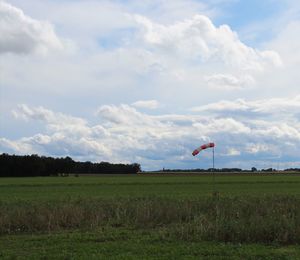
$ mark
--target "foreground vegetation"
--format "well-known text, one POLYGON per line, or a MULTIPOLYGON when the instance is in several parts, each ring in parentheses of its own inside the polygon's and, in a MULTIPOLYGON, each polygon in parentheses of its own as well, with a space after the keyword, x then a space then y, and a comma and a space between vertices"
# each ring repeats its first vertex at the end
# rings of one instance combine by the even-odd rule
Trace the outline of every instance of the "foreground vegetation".
POLYGON ((300 177, 296 175, 277 175, 255 176, 248 175, 216 176, 213 184, 211 176, 201 176, 197 175, 181 176, 127 176, 44 178, 24 178, 20 179, 2 178, 0 184, 0 258, 50 258, 104 258, 155 259, 159 256, 166 259, 175 258, 245 259, 300 259, 300 177), (25 245, 27 250, 20 251, 25 245))
POLYGON ((291 244, 300 243, 300 199, 293 197, 283 197, 274 196, 258 198, 221 198, 217 197, 194 200, 172 200, 157 198, 129 199, 115 200, 86 200, 64 201, 53 203, 0 203, 0 234, 48 232, 69 230, 73 229, 92 230, 102 227, 121 227, 135 229, 155 229, 164 237, 170 237, 176 239, 190 241, 252 242, 291 244))
POLYGON ((3 259, 228 259, 232 260, 237 259, 300 259, 300 250, 299 246, 291 245, 284 245, 248 244, 196 241, 185 241, 168 238, 162 238, 160 234, 156 231, 148 230, 136 230, 121 228, 105 228, 93 231, 82 231, 62 232, 47 234, 17 235, 0 236, 0 258, 3 259))

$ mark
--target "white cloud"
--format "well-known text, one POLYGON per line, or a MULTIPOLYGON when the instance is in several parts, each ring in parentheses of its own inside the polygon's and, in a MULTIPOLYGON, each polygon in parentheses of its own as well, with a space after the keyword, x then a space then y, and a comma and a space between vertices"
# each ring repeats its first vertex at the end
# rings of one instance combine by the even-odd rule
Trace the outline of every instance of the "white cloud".
MULTIPOLYGON (((62 4, 48 3, 49 15, 47 15, 63 36, 69 39, 77 46, 73 51, 67 52, 68 48, 58 53, 49 53, 46 58, 37 56, 12 55, 5 57, 5 62, 0 62, 0 68, 3 87, 7 88, 6 96, 13 93, 22 100, 25 89, 27 93, 34 93, 37 99, 52 99, 53 106, 57 96, 71 96, 79 99, 87 93, 93 93, 91 98, 93 102, 105 103, 107 95, 112 98, 111 103, 131 103, 135 100, 146 100, 150 97, 165 102, 169 97, 169 92, 173 93, 173 100, 169 103, 174 107, 185 107, 189 104, 199 101, 197 97, 201 95, 202 100, 214 100, 212 93, 218 97, 236 90, 242 92, 257 86, 257 76, 276 67, 278 55, 274 52, 257 50, 250 47, 241 42, 236 32, 225 25, 217 26, 206 16, 189 13, 180 18, 193 17, 185 20, 163 19, 156 22, 144 16, 132 14, 141 9, 141 3, 135 8, 126 8, 120 3, 106 1, 100 4, 95 1, 88 1, 85 5, 82 1, 64 2, 62 4)), ((37 5, 38 11, 31 11, 31 15, 40 17, 39 12, 45 13, 45 6, 35 1, 31 1, 32 6, 37 5)), ((19 2, 22 7, 31 5, 19 2)), ((168 6, 164 0, 162 4, 168 6)))
MULTIPOLYGON (((295 95, 299 95, 300 78, 299 73, 298 67, 300 66, 300 52, 298 51, 298 47, 300 44, 300 25, 299 14, 297 17, 291 16, 290 17, 288 13, 286 17, 287 21, 277 27, 277 33, 274 37, 264 44, 265 48, 269 48, 277 52, 280 56, 284 65, 281 68, 265 73, 258 78, 263 92, 268 93, 272 93, 271 95, 278 97, 295 95)), ((298 10, 296 7, 293 11, 299 10, 299 3, 298 5, 298 10)))
POLYGON ((158 108, 159 104, 157 100, 139 100, 141 101, 137 101, 133 103, 132 102, 132 106, 139 108, 155 109, 158 108))
POLYGON ((290 125, 286 123, 280 123, 278 124, 270 125, 269 128, 257 129, 258 130, 254 131, 254 134, 262 136, 268 136, 274 138, 284 138, 288 140, 295 141, 297 142, 300 141, 300 130, 295 127, 294 125, 290 125))
POLYGON ((247 144, 246 148, 246 152, 254 154, 261 152, 263 152, 272 151, 271 147, 269 147, 271 146, 263 143, 250 143, 248 144, 247 144))
POLYGON ((17 109, 12 111, 13 115, 17 118, 21 118, 27 120, 32 119, 37 120, 44 121, 51 124, 66 124, 70 125, 73 124, 79 125, 78 124, 82 125, 86 124, 86 121, 80 118, 78 118, 70 116, 65 115, 61 113, 55 113, 52 111, 40 106, 41 107, 35 107, 31 108, 29 107, 25 104, 20 104, 17 108, 17 109))
POLYGON ((209 86, 214 87, 212 88, 223 89, 234 90, 244 88, 253 85, 255 81, 251 76, 236 77, 232 75, 228 74, 216 74, 209 76, 205 77, 206 81, 207 82, 209 86))
POLYGON ((261 100, 251 101, 247 101, 243 99, 238 99, 234 101, 229 101, 225 100, 210 104, 192 108, 191 110, 199 112, 220 113, 237 112, 244 112, 260 114, 260 113, 265 114, 265 113, 269 114, 278 115, 286 114, 285 116, 289 116, 299 113, 300 109, 300 95, 292 97, 286 98, 273 98, 261 100))
POLYGON ((62 49, 63 45, 61 41, 55 33, 52 25, 48 22, 35 20, 24 14, 22 10, 15 7, 5 2, 1 1, 0 4, 0 53, 5 53, 9 52, 14 53, 27 53, 36 52, 45 53, 51 49, 62 49))
POLYGON ((142 124, 149 120, 146 119, 148 118, 143 117, 143 115, 134 108, 128 105, 124 105, 117 106, 111 105, 107 105, 101 106, 98 110, 96 114, 100 117, 101 117, 111 123, 118 124, 130 124, 128 125, 135 124, 142 124))
POLYGON ((88 134, 90 130, 87 126, 87 122, 84 119, 71 116, 65 115, 61 113, 56 113, 43 107, 35 107, 31 108, 24 104, 20 104, 16 109, 11 112, 15 118, 20 118, 26 120, 36 120, 45 122, 50 131, 62 131, 68 135, 84 135, 88 134))
POLYGON ((204 14, 210 17, 212 17, 216 15, 218 11, 214 8, 212 8, 208 5, 207 1, 181 0, 145 0, 143 1, 130 1, 131 4, 133 4, 133 8, 131 8, 131 12, 133 12, 148 16, 155 20, 160 22, 171 23, 179 19, 185 19, 186 17, 190 17, 198 13, 204 14))
POLYGON ((207 116, 187 114, 173 114, 151 115, 143 113, 128 105, 123 104, 119 106, 109 105, 99 107, 97 114, 98 120, 92 125, 81 118, 54 112, 42 107, 31 107, 22 105, 13 113, 19 118, 25 118, 29 120, 41 120, 45 124, 46 132, 38 133, 30 137, 25 137, 15 140, 4 138, 0 139, 0 148, 2 152, 27 153, 36 153, 59 156, 64 156, 68 155, 81 160, 124 162, 140 162, 145 169, 154 169, 154 164, 158 167, 181 167, 185 168, 198 167, 196 160, 200 160, 204 167, 210 167, 208 159, 209 153, 203 153, 200 158, 191 158, 191 151, 203 142, 216 141, 216 154, 220 167, 236 167, 235 162, 243 162, 244 167, 249 167, 258 162, 262 163, 270 157, 280 158, 288 155, 290 163, 298 161, 294 155, 299 154, 300 140, 299 119, 291 121, 290 117, 281 116, 281 121, 276 121, 245 117, 236 118, 213 116, 207 116), (284 153, 281 152, 284 146, 284 153))
POLYGON ((229 26, 223 25, 216 27, 208 17, 201 15, 196 15, 191 19, 187 19, 181 22, 178 22, 168 26, 155 23, 149 19, 136 14, 135 19, 142 27, 142 36, 145 43, 154 48, 166 54, 171 53, 190 61, 197 60, 203 62, 221 62, 227 66, 235 68, 239 68, 244 71, 263 71, 268 65, 274 66, 281 65, 280 57, 276 52, 270 51, 260 51, 247 46, 240 41, 236 32, 232 31, 229 26))
POLYGON ((239 156, 241 154, 240 151, 237 150, 233 148, 229 148, 227 152, 228 153, 224 155, 231 156, 239 156))
POLYGON ((36 154, 37 152, 37 150, 31 144, 26 141, 29 139, 25 138, 21 138, 20 140, 13 141, 6 138, 0 138, 0 149, 4 152, 12 153, 15 154, 15 153, 20 154, 36 154))

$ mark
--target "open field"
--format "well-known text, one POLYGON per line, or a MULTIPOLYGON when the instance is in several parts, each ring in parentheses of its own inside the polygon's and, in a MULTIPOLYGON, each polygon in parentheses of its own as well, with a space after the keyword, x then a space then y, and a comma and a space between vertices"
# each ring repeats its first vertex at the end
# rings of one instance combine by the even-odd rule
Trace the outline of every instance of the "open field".
POLYGON ((211 175, 201 175, 195 174, 186 176, 182 174, 180 176, 172 174, 167 176, 161 175, 130 175, 114 176, 108 175, 96 177, 45 177, 23 178, 0 178, 0 201, 14 201, 18 200, 39 201, 43 201, 84 198, 92 199, 103 198, 116 198, 151 197, 172 198, 176 199, 187 198, 201 198, 204 196, 210 196, 213 190, 217 190, 222 197, 227 196, 236 196, 245 195, 250 196, 273 195, 291 195, 300 196, 300 175, 263 175, 265 176, 243 174, 234 176, 215 175, 215 186, 212 181, 213 179, 211 175))
POLYGON ((0 258, 15 259, 51 258, 72 259, 77 258, 142 259, 180 259, 184 258, 197 259, 300 259, 300 176, 291 174, 279 175, 215 175, 215 184, 212 184, 212 175, 184 174, 157 175, 82 177, 0 178, 0 258))

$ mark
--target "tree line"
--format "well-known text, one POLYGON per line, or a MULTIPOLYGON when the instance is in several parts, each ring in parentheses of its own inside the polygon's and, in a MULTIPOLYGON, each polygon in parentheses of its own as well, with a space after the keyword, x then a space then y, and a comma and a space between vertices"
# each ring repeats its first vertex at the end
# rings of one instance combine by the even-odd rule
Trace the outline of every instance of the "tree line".
MULTIPOLYGON (((163 168, 163 169, 156 172, 160 172, 167 172, 165 173, 172 172, 205 172, 203 173, 210 172, 221 172, 219 173, 226 172, 237 172, 246 173, 253 172, 257 173, 262 172, 278 172, 278 170, 274 168, 270 168, 258 170, 257 168, 253 167, 251 169, 231 168, 213 168, 203 169, 199 168, 193 169, 167 169, 163 168)), ((280 171, 289 172, 300 172, 300 168, 290 168, 286 169, 280 171)))
POLYGON ((31 155, 10 155, 4 153, 0 155, 0 177, 21 177, 44 176, 53 176, 73 174, 134 174, 141 171, 140 165, 136 163, 130 164, 114 164, 107 162, 94 163, 89 161, 83 162, 78 162, 69 157, 61 158, 55 158, 51 157, 39 156, 35 154, 31 155))

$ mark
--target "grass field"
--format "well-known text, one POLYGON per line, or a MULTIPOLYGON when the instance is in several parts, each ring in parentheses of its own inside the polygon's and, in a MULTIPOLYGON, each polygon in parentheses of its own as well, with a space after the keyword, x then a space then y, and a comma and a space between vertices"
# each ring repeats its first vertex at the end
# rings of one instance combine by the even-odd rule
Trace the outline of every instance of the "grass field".
POLYGON ((214 185, 212 175, 183 174, 179 175, 154 175, 83 177, 0 178, 0 258, 15 259, 37 259, 41 258, 56 259, 83 259, 87 258, 102 259, 229 259, 300 259, 300 176, 291 174, 271 175, 216 175, 214 185))
POLYGON ((239 196, 243 195, 250 196, 273 195, 275 194, 300 196, 300 175, 266 175, 262 176, 246 175, 227 176, 217 175, 215 178, 215 186, 211 175, 182 175, 178 176, 174 175, 152 175, 116 176, 86 177, 46 177, 24 178, 0 178, 0 201, 7 201, 25 200, 32 201, 43 201, 67 199, 88 198, 115 198, 119 197, 123 198, 144 197, 150 196, 179 199, 186 198, 197 198, 205 196, 210 196, 213 190, 217 190, 221 196, 239 196))

